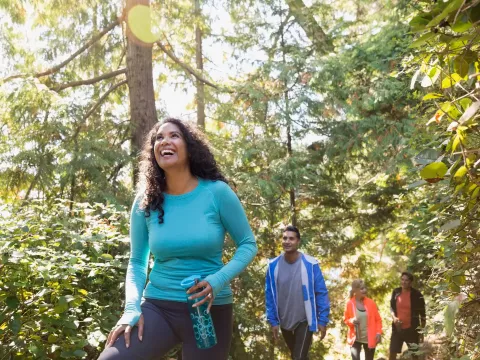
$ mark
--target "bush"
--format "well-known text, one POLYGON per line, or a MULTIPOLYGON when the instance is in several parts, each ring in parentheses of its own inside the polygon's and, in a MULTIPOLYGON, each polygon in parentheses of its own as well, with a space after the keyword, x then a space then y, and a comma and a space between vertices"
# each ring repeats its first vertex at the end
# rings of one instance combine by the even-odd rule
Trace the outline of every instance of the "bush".
POLYGON ((18 207, 7 205, 0 207, 0 251, 2 255, 0 267, 0 359, 51 359, 96 358, 108 332, 120 317, 124 298, 123 291, 128 252, 128 214, 126 210, 99 204, 72 203, 59 200, 53 204, 31 202, 18 207))

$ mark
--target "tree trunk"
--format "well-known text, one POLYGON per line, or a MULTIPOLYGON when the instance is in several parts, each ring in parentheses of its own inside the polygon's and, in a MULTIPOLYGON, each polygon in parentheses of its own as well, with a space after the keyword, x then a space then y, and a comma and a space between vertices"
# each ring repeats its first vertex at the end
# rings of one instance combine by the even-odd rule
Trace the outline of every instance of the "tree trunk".
MULTIPOLYGON (((290 201, 291 217, 291 223, 293 226, 297 226, 296 202, 295 191, 293 185, 289 190, 290 201)), ((292 149, 292 145, 291 128, 290 119, 288 119, 289 122, 287 126, 287 149, 288 157, 292 157, 293 152, 292 149)), ((288 92, 284 95, 288 98, 288 92)), ((287 100, 286 99, 288 105, 288 99, 287 100)))
MULTIPOLYGON (((141 149, 146 135, 157 121, 153 84, 152 61, 152 44, 148 44, 143 42, 134 35, 129 28, 127 20, 127 53, 126 59, 130 106, 130 113, 132 128, 132 153, 136 156, 141 149)), ((126 9, 127 19, 129 10, 136 5, 142 5, 149 6, 149 0, 127 0, 126 9)), ((136 181, 136 171, 134 171, 134 178, 136 181)), ((145 19, 145 21, 150 21, 150 19, 145 19)))
MULTIPOLYGON (((289 97, 288 84, 285 78, 285 85, 287 89, 284 92, 285 112, 285 116, 287 125, 286 129, 287 135, 287 155, 289 159, 293 156, 292 141, 292 134, 291 136, 292 129, 289 105, 289 97)), ((291 217, 291 224, 296 227, 297 225, 296 202, 294 185, 292 184, 289 190, 290 205, 291 217)), ((283 64, 286 68, 286 52, 284 34, 284 24, 282 20, 281 29, 281 41, 283 64)))
MULTIPOLYGON (((201 11, 200 0, 194 0, 195 4, 195 28, 196 50, 196 66, 201 75, 203 72, 203 52, 202 43, 201 18, 201 11)), ((201 80, 197 79, 196 82, 196 86, 197 94, 196 92, 197 112, 197 126, 203 130, 205 129, 205 94, 204 89, 205 85, 201 80)))
POLYGON ((323 54, 327 53, 333 50, 333 45, 331 41, 317 22, 310 9, 304 4, 303 0, 286 0, 289 9, 296 21, 302 28, 318 53, 323 54))

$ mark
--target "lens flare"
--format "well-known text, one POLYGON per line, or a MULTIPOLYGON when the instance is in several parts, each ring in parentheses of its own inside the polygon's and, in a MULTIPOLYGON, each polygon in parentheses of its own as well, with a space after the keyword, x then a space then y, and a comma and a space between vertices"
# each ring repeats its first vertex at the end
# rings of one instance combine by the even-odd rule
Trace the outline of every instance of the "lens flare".
POLYGON ((160 39, 160 33, 152 32, 152 24, 153 20, 152 12, 149 6, 141 5, 136 5, 129 10, 127 20, 128 26, 133 35, 139 40, 145 43, 154 43, 160 39))

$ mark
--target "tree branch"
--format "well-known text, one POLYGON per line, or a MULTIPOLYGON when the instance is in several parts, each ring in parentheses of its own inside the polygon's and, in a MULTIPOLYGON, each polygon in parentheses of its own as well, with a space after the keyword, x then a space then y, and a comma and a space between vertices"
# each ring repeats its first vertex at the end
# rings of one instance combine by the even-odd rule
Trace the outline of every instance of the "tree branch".
MULTIPOLYGON (((53 74, 65 66, 79 55, 81 54, 114 28, 121 23, 123 17, 119 17, 116 19, 105 28, 96 35, 94 36, 86 43, 68 58, 64 61, 57 65, 45 71, 34 74, 33 76, 37 78, 53 74)), ((13 75, 4 79, 2 82, 6 82, 17 78, 26 77, 30 74, 19 74, 17 75, 13 75)))
POLYGON ((218 90, 226 91, 232 93, 232 91, 230 90, 222 89, 217 85, 206 79, 200 74, 197 73, 192 67, 187 64, 183 63, 175 54, 159 41, 156 44, 159 46, 161 50, 177 64, 181 67, 188 73, 192 75, 198 80, 218 90))
POLYGON ((124 80, 114 85, 107 91, 103 94, 90 110, 84 115, 83 120, 83 121, 87 119, 102 103, 109 95, 111 93, 121 86, 127 84, 127 80, 124 80))
POLYGON ((283 194, 283 193, 275 199, 268 202, 262 203, 250 203, 246 201, 241 202, 245 204, 245 205, 252 206, 260 207, 270 205, 277 202, 282 199, 283 194))
POLYGON ((91 79, 75 81, 64 84, 60 84, 56 86, 53 86, 52 89, 58 92, 67 88, 80 86, 85 85, 89 85, 94 84, 102 80, 108 79, 116 76, 121 74, 125 74, 126 72, 126 68, 124 68, 108 73, 107 73, 91 79))
POLYGON ((305 32, 307 36, 310 40, 318 53, 323 54, 333 50, 333 45, 331 41, 323 30, 317 22, 312 13, 310 9, 304 4, 303 0, 286 0, 286 2, 292 15, 305 32))

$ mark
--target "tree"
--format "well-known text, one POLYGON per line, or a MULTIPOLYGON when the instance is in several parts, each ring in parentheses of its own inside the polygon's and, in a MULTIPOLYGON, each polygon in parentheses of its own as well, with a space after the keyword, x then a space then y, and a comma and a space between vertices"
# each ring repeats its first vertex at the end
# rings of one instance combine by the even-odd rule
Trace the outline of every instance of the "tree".
POLYGON ((479 161, 478 111, 480 103, 478 97, 479 41, 477 36, 480 7, 477 2, 461 1, 423 3, 412 13, 411 28, 418 36, 411 43, 411 58, 405 60, 405 69, 412 73, 411 89, 423 96, 423 115, 420 125, 426 128, 423 135, 414 137, 412 142, 420 151, 414 160, 420 169, 417 185, 426 187, 419 201, 411 231, 419 245, 411 260, 412 267, 428 276, 428 284, 436 290, 433 294, 436 305, 433 310, 444 315, 444 323, 432 324, 430 332, 438 336, 439 328, 446 333, 451 348, 448 356, 458 358, 475 358, 478 347, 477 335, 480 322, 478 315, 479 304, 478 271, 479 266, 478 245, 478 227, 479 161))
POLYGON ((146 34, 151 33, 150 26, 150 18, 144 19, 132 18, 131 10, 137 7, 149 7, 150 0, 127 0, 125 11, 127 22, 127 54, 126 58, 130 105, 130 114, 132 126, 132 152, 134 155, 142 148, 145 136, 157 121, 157 116, 156 112, 152 68, 152 42, 146 42, 137 36, 132 31, 132 26, 146 27, 143 30, 146 34), (139 21, 143 22, 140 24, 135 24, 139 21))

